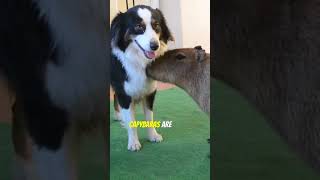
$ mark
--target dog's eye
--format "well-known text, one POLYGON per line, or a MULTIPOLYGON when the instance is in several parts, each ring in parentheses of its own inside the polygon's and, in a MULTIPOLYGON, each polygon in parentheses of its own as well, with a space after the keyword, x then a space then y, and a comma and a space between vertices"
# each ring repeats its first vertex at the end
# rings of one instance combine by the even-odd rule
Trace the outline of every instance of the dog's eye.
POLYGON ((134 28, 137 33, 143 33, 144 29, 144 25, 140 23, 138 24, 136 24, 134 28))
POLYGON ((154 27, 156 28, 160 28, 160 24, 158 23, 154 23, 154 27))
POLYGON ((143 27, 142 26, 141 24, 140 24, 138 24, 134 27, 138 29, 143 27))
POLYGON ((160 32, 161 28, 159 23, 157 22, 155 23, 153 23, 153 28, 158 34, 160 32))

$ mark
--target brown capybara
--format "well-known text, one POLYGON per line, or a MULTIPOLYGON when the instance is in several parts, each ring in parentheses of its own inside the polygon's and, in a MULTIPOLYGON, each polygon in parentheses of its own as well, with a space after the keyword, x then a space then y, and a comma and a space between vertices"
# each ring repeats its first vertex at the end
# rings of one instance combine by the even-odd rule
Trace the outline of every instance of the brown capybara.
POLYGON ((176 49, 168 51, 162 56, 155 60, 147 69, 147 75, 158 81, 166 82, 174 84, 183 89, 195 100, 202 110, 209 115, 210 113, 210 54, 206 53, 201 47, 202 46, 198 46, 194 48, 186 48, 176 49))

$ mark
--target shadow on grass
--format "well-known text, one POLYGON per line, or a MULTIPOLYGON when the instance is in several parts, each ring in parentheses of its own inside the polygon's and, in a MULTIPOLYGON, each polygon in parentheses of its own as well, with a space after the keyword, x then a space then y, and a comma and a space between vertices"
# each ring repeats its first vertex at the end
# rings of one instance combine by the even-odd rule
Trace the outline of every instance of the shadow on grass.
POLYGON ((215 139, 214 149, 215 179, 230 180, 240 179, 247 180, 313 180, 320 179, 320 177, 293 153, 289 149, 272 129, 268 125, 263 117, 250 106, 245 99, 240 96, 237 92, 220 82, 215 81, 212 90, 212 97, 214 97, 213 106, 214 108, 212 112, 214 120, 214 126, 213 131, 215 139))

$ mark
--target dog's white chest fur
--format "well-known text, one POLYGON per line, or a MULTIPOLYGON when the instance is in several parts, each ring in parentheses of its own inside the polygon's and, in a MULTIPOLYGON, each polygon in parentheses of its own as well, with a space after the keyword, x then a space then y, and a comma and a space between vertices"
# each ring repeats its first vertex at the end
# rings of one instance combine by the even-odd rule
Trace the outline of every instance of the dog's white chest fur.
POLYGON ((56 46, 60 49, 58 57, 61 64, 57 65, 53 64, 48 64, 46 73, 47 87, 49 95, 53 102, 72 113, 79 112, 85 112, 90 114, 94 113, 95 109, 100 110, 99 104, 104 105, 106 99, 107 81, 107 69, 108 71, 106 43, 107 45, 106 29, 107 25, 106 10, 106 0, 101 0, 37 0, 38 4, 42 13, 46 18, 52 31, 55 41, 56 46))
POLYGON ((147 59, 138 49, 134 47, 136 45, 132 42, 123 53, 119 48, 113 46, 112 52, 117 58, 121 63, 127 74, 128 80, 124 82, 124 89, 126 93, 134 99, 139 99, 152 92, 156 89, 156 82, 146 76, 146 68, 149 63, 151 63, 152 60, 147 59))
POLYGON ((149 94, 155 90, 156 86, 156 82, 153 80, 147 77, 145 72, 145 68, 141 67, 130 67, 130 64, 129 66, 125 67, 128 77, 128 81, 125 81, 124 84, 124 88, 126 93, 135 99, 140 99, 140 98, 145 96, 145 95, 149 94))

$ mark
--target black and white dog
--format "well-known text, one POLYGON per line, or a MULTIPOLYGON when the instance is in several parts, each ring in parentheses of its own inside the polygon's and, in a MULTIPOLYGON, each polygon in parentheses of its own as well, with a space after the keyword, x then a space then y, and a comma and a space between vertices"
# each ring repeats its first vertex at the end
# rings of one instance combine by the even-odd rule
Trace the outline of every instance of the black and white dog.
MULTIPOLYGON (((136 6, 123 13, 119 13, 113 20, 111 26, 111 34, 112 38, 111 43, 112 52, 111 67, 111 85, 115 92, 116 99, 120 106, 120 110, 119 111, 121 119, 128 130, 128 150, 135 151, 139 150, 141 146, 138 138, 137 129, 129 127, 130 122, 135 120, 134 113, 134 105, 138 102, 142 101, 144 111, 146 120, 153 120, 153 104, 156 92, 156 86, 155 81, 146 76, 146 68, 151 62, 164 53, 167 49, 167 42, 174 39, 173 38, 168 28, 164 17, 160 10, 151 8, 151 7, 140 5, 141 6, 136 6)), ((162 136, 153 128, 148 128, 148 132, 149 140, 153 142, 162 142, 162 136)))
POLYGON ((77 125, 85 123, 93 124, 93 119, 106 120, 107 82, 108 73, 107 50, 107 0, 1 0, 0 13, 0 76, 6 80, 10 89, 16 94, 16 102, 14 106, 13 137, 17 162, 17 170, 14 179, 41 180, 76 180, 75 169, 71 166, 74 162, 72 152, 77 134, 77 125))

